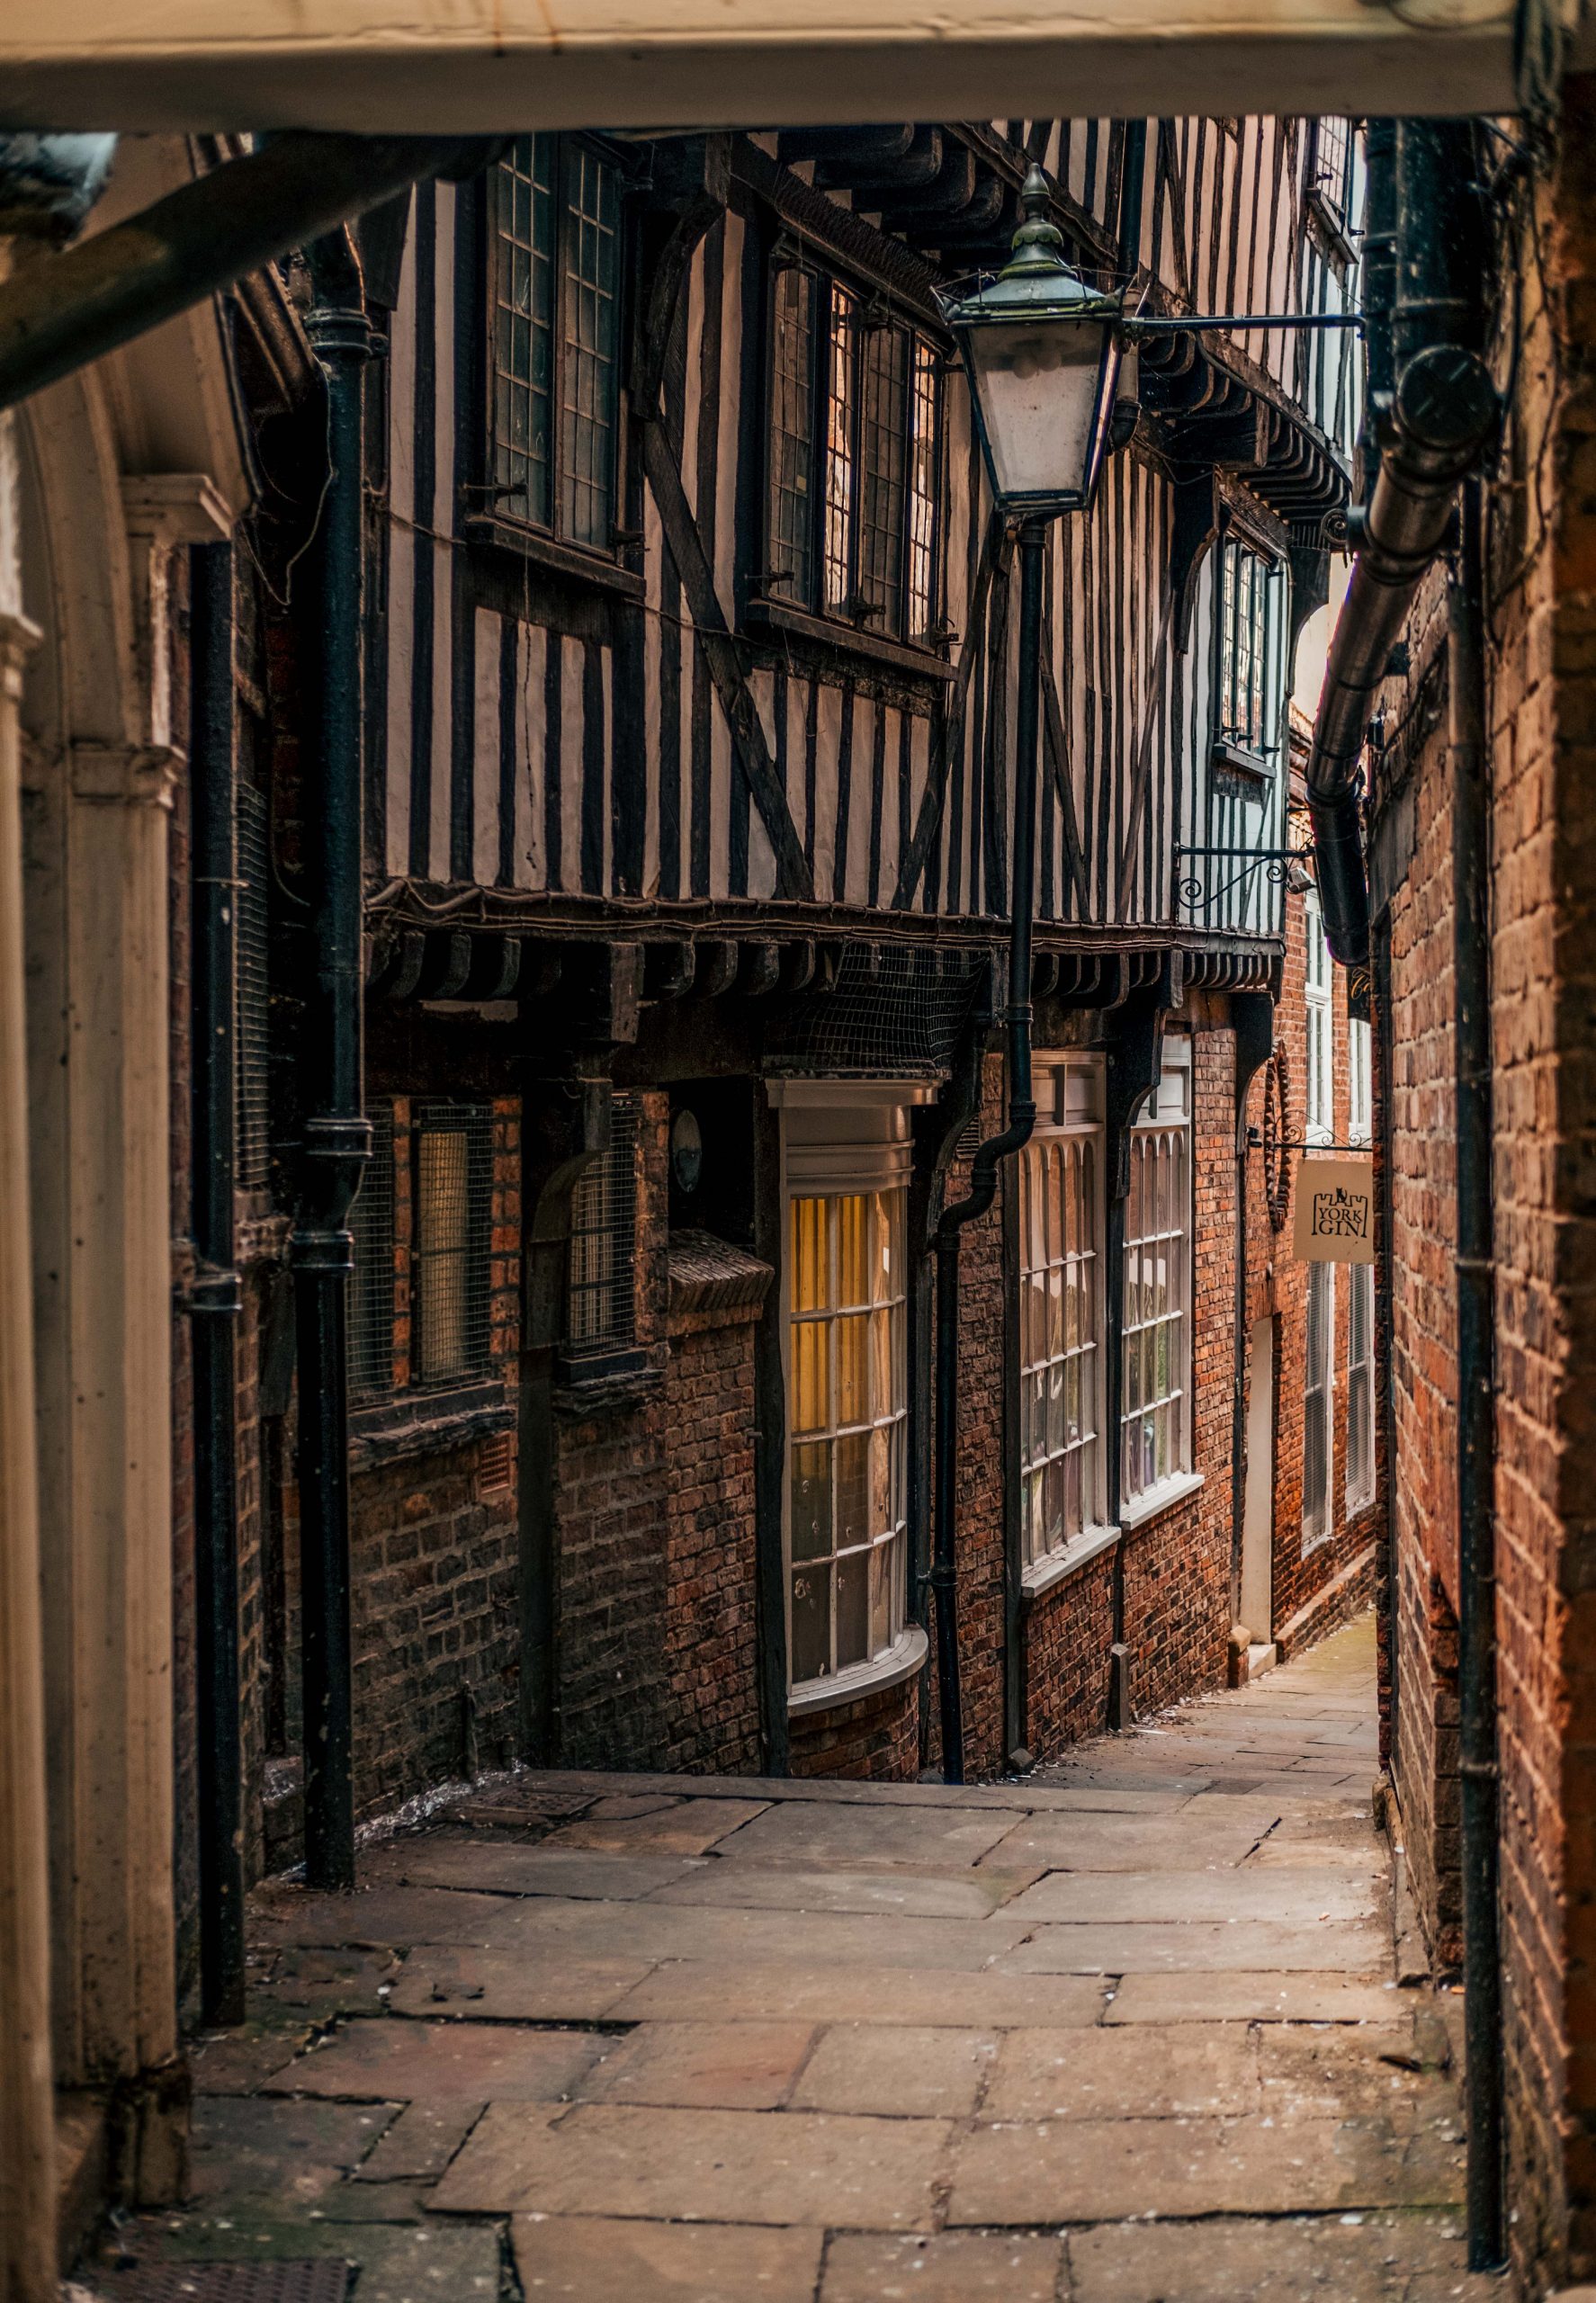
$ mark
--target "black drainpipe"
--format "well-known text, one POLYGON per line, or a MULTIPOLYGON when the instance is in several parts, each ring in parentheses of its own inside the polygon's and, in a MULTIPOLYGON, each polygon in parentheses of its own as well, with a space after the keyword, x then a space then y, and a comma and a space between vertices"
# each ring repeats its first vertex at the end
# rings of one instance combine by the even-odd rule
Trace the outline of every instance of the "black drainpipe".
POLYGON ((371 349, 360 266, 348 232, 342 229, 315 242, 309 252, 313 299, 306 330, 326 381, 327 479, 309 559, 308 722, 311 766, 307 819, 307 861, 312 910, 314 991, 305 1019, 300 1062, 308 1086, 299 1198, 291 1256, 297 1290, 298 1433, 306 1877, 313 1887, 344 1889, 354 1886, 346 1324, 354 1248, 348 1216, 372 1144, 362 1090, 363 678, 363 370, 371 349))
POLYGON ((976 1150, 968 1196, 944 1211, 934 1241, 936 1261, 936 1433, 933 1559, 928 1577, 935 1598, 943 1771, 946 1783, 964 1782, 964 1738, 957 1622, 956 1502, 958 1387, 959 1247, 962 1229, 989 1211, 995 1198, 1000 1163, 1028 1143, 1036 1123, 1031 1058, 1031 957, 1042 604, 1046 525, 1029 519, 1019 529, 1020 596, 1018 659, 1020 670, 1016 715, 1009 985, 1004 1016, 1007 1041, 1008 1127, 976 1150))
POLYGON ((198 1837, 201 2019, 212 2025, 244 2021, 245 1962, 238 1561, 235 1343, 241 1294, 235 1259, 235 945, 236 940, 234 619, 232 546, 220 542, 191 551, 191 996, 193 1164, 192 1223, 199 1266, 191 1292, 196 1508, 196 1626, 198 1837))
POLYGON ((1499 1920, 1499 1771, 1497 1760, 1493 1492, 1494 1404, 1489 873, 1490 790, 1484 694, 1481 485, 1475 479, 1465 489, 1458 562, 1448 596, 1448 686, 1453 777, 1454 1026, 1458 1351, 1459 1745, 1466 2036, 1466 2198, 1469 2269, 1489 2271, 1502 2263, 1502 2044, 1499 1920))

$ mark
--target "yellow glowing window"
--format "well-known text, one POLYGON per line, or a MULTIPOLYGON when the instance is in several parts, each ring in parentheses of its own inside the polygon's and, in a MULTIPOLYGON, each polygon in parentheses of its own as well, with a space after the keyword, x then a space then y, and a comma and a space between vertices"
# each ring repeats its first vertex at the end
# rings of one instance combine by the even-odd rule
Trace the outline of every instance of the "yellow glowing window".
POLYGON ((823 1679, 886 1652, 902 1633, 906 1613, 905 1453, 907 1431, 903 1192, 892 1190, 794 1196, 791 1202, 788 1367, 788 1510, 790 1669, 794 1684, 823 1679))

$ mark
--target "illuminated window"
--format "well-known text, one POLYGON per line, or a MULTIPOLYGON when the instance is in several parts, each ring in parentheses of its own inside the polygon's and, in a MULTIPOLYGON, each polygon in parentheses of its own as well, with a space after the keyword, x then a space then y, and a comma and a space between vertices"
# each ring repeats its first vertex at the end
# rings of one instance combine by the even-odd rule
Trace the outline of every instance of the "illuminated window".
POLYGON ((1334 1324, 1334 1264, 1318 1262, 1309 1265, 1305 1368, 1303 1519, 1305 1551, 1326 1538, 1331 1531, 1333 1439, 1334 1324))
POLYGON ((619 403, 620 194, 617 170, 580 140, 542 134, 519 138, 491 172, 490 291, 490 497, 496 514, 606 551, 613 548, 619 403))
POLYGON ((938 358, 930 342, 836 281, 795 264, 778 267, 772 283, 769 425, 765 584, 774 599, 852 622, 862 630, 909 640, 923 639, 933 626, 937 608, 941 396, 938 358))
POLYGON ((490 1114, 486 1107, 429 1104, 417 1107, 414 1133, 411 1380, 425 1385, 459 1380, 485 1367, 489 1358, 489 1232, 490 1181, 490 1114))
POLYGON ((574 1363, 590 1363, 630 1348, 635 1341, 636 1107, 631 1096, 612 1097, 608 1146, 578 1180, 572 1197, 567 1304, 567 1358, 574 1363))
POLYGON ((1057 1119, 1037 1129, 1020 1162, 1020 1546, 1025 1569, 1068 1556, 1071 1546, 1106 1521, 1103 1420, 1101 1072, 1096 1065, 1063 1066, 1052 1075, 1057 1119))
POLYGON ((1122 1501, 1126 1506, 1146 1501, 1163 1483, 1190 1470, 1191 1414, 1190 1277, 1192 1208, 1190 1042, 1183 1037, 1166 1041, 1162 1074, 1130 1137, 1130 1195, 1125 1217, 1122 1425, 1122 1501))

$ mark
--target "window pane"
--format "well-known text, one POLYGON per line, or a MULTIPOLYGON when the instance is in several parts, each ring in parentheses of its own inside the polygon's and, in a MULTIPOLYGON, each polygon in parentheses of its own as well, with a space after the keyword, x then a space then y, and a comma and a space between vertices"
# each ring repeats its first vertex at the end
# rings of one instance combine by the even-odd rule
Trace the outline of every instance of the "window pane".
POLYGON ((813 605, 813 436, 812 342, 815 282, 811 274, 787 266, 777 273, 774 285, 768 557, 771 573, 790 578, 784 593, 800 605, 813 605))
POLYGON ((797 1322, 793 1331, 793 1384, 792 1412, 794 1430, 805 1433, 823 1429, 829 1421, 828 1349, 830 1331, 823 1320, 797 1322))
POLYGON ((560 422, 560 503, 562 532, 573 540, 607 550, 612 546, 617 374, 616 354, 620 267, 619 196, 617 173, 584 146, 567 146, 560 257, 562 366, 560 422))
POLYGON ((1022 1549, 1027 1565, 1063 1547, 1100 1516, 1099 1436, 1095 1395, 1099 1362, 1094 1275, 1098 1232, 1093 1134, 1085 1130, 1033 1140, 1021 1159, 1021 1191, 1027 1219, 1022 1236, 1022 1303, 1035 1306, 1022 1324, 1021 1425, 1022 1549))
POLYGON ((838 1670, 865 1661, 871 1653, 869 1600, 870 1554, 856 1552, 839 1557, 835 1569, 837 1599, 836 1658, 838 1670))
POLYGON ((868 1241, 869 1204, 863 1196, 848 1196, 834 1203, 838 1236, 838 1305, 863 1305, 870 1301, 868 1241))
POLYGON ((794 1681, 809 1680, 827 1675, 830 1669, 829 1634, 829 1566, 823 1564, 794 1572, 792 1580, 790 1666, 794 1681))
POLYGON ((840 1425, 856 1424, 865 1420, 869 1413, 868 1362, 868 1315, 862 1314, 837 1321, 838 1375, 837 1414, 840 1425))
POLYGON ((824 576, 824 606, 845 612, 852 598, 852 539, 854 510, 856 377, 856 301, 847 291, 833 284, 830 292, 830 336, 828 349, 824 576))
POLYGON ((794 1562, 829 1555, 831 1549, 830 1445, 825 1441, 794 1446, 792 1451, 791 1481, 791 1545, 794 1562))
POLYGON ((913 639, 923 637, 934 620, 937 605, 936 561, 939 404, 939 387, 935 352, 918 336, 913 341, 913 371, 910 417, 909 490, 909 546, 907 636, 913 639))
POLYGON ((612 1098, 609 1142, 605 1153, 583 1173, 573 1192, 568 1273, 567 1350, 578 1357, 626 1347, 635 1338, 635 1266, 633 1254, 636 1186, 636 1107, 630 1095, 612 1098))
MULTIPOLYGON (((1124 1303, 1122 1485, 1125 1501, 1132 1501, 1160 1480, 1188 1468, 1189 1425, 1188 1393, 1189 1384, 1188 1230, 1190 1219, 1189 1127, 1143 1122, 1132 1134, 1124 1303)), ((1166 1111, 1185 1106, 1184 1089, 1178 1073, 1161 1085, 1156 1108, 1166 1111)))
POLYGON ((1316 1263, 1309 1267, 1305 1370, 1304 1545, 1322 1540, 1331 1530, 1334 1304, 1332 1264, 1316 1263))
POLYGON ((826 1241, 826 1201, 817 1198, 794 1198, 791 1211, 792 1247, 791 1300, 794 1313, 820 1310, 826 1304, 828 1294, 826 1241))
POLYGON ((861 444, 861 500, 858 613, 875 627, 894 633, 901 628, 902 545, 905 502, 906 370, 908 338, 901 329, 879 326, 864 334, 861 444))
POLYGON ((550 431, 553 309, 553 250, 552 139, 545 135, 519 138, 494 171, 490 295, 492 479, 494 506, 510 516, 545 525, 551 518, 550 431))

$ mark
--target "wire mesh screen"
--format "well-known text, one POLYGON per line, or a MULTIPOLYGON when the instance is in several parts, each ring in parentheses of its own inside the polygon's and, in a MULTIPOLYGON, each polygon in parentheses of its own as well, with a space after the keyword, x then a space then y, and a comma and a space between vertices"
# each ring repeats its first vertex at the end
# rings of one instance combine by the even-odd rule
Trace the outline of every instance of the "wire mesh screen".
POLYGON ((451 1382, 481 1371, 489 1363, 492 1150, 492 1116, 488 1106, 431 1103, 417 1105, 414 1113, 411 1380, 423 1385, 451 1382))
POLYGON ((573 1193, 568 1277, 567 1351, 571 1358, 593 1358, 628 1346, 635 1340, 636 1107, 633 1098, 618 1094, 612 1099, 609 1143, 605 1152, 581 1177, 573 1193))
POLYGON ((363 1175, 351 1215, 354 1263, 348 1341, 348 1376, 352 1393, 367 1395, 390 1391, 394 1381, 396 1306, 396 1267, 394 1218, 394 1122, 392 1104, 376 1103, 368 1111, 372 1129, 372 1155, 363 1175))
POLYGON ((800 994, 772 1026, 767 1043, 767 1066, 776 1072, 838 1076, 928 1078, 943 1075, 951 1067, 982 978, 984 963, 977 954, 890 946, 846 950, 834 984, 829 990, 800 994))
POLYGON ((239 782, 237 810, 236 1026, 236 1174, 240 1189, 264 1189, 269 1179, 270 1128, 269 1125, 267 892, 267 812, 265 796, 247 781, 239 782))

